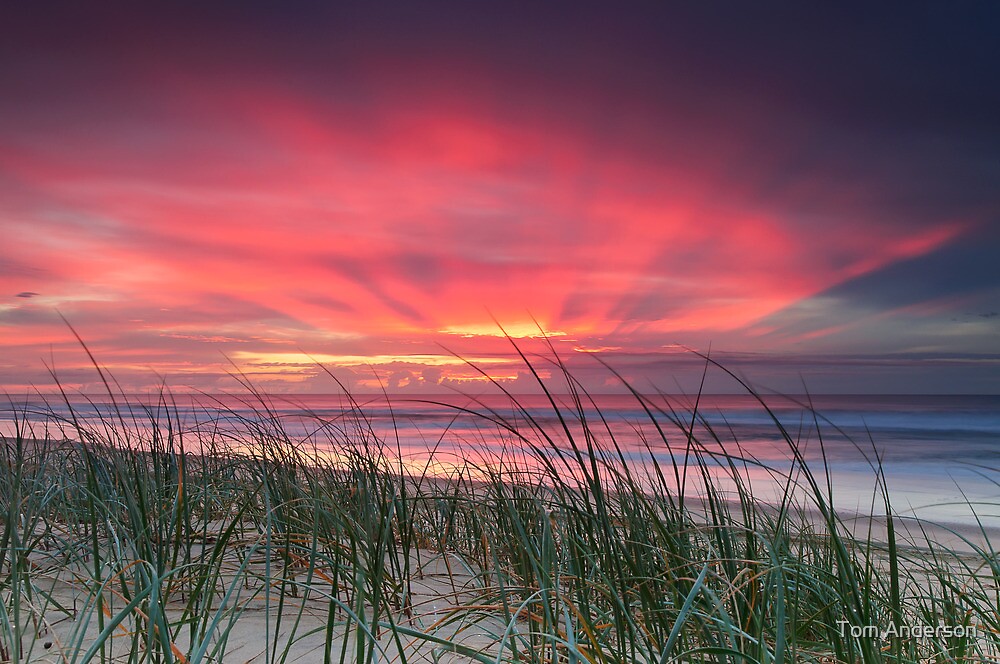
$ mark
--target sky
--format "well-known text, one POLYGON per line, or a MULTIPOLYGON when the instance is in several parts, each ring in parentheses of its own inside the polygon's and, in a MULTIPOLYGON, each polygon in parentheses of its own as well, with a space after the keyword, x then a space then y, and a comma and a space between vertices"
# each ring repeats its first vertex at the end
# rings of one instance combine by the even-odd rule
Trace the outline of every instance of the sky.
MULTIPOLYGON (((592 392, 622 390, 607 364, 640 390, 697 389, 706 353, 762 389, 840 393, 1000 393, 1000 18, 996 3, 455 3, 172 3, 23 5, 5 10, 0 60, 0 385, 8 393, 53 389, 53 376, 70 389, 97 390, 100 381, 76 335, 125 390, 233 391, 239 374, 265 392, 333 392, 336 378, 353 390, 404 392, 477 391, 491 378, 512 391, 532 391, 532 379, 511 341, 554 381, 556 357, 592 392)), ((728 392, 734 387, 714 371, 707 389, 728 392)))

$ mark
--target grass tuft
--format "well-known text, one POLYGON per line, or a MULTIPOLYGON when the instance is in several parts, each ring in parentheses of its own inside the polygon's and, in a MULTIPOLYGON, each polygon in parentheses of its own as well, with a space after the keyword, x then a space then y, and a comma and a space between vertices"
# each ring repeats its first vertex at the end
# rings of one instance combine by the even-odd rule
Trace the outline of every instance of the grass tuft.
MULTIPOLYGON (((544 415, 509 394, 506 408, 473 399, 454 410, 454 421, 471 422, 483 437, 468 439, 463 462, 442 459, 438 448, 447 431, 422 431, 431 442, 424 463, 407 463, 396 426, 382 432, 362 404, 345 393, 342 413, 301 413, 294 428, 284 419, 289 411, 241 377, 247 396, 237 405, 205 397, 193 423, 165 389, 153 398, 128 397, 102 372, 108 400, 99 402, 74 397, 36 407, 10 400, 0 454, 0 662, 317 662, 450 661, 568 663, 990 662, 1000 659, 1000 572, 993 531, 982 520, 977 538, 895 515, 881 460, 872 454, 873 503, 888 516, 839 514, 833 507, 833 485, 826 465, 810 466, 800 442, 804 433, 788 431, 763 398, 757 397, 789 455, 785 468, 763 464, 748 454, 732 429, 719 431, 703 414, 697 395, 685 409, 667 397, 630 392, 645 421, 624 441, 589 394, 553 355, 563 392, 557 394, 535 361, 520 355, 549 403, 544 415), (852 634, 851 626, 949 626, 952 631, 925 638, 852 634), (761 472, 779 489, 776 499, 757 496, 761 472)), ((825 422, 816 414, 811 432, 822 447, 825 422)), ((981 468, 984 478, 998 478, 996 468, 981 468)), ((997 506, 967 505, 971 514, 997 506)), ((727 371, 706 357, 706 369, 727 371)))

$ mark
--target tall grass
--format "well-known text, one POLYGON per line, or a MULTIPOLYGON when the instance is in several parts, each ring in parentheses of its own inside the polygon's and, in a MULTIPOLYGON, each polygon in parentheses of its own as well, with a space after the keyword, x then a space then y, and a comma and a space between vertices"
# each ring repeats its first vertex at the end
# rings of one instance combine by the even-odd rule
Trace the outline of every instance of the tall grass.
MULTIPOLYGON (((245 399, 238 409, 206 397, 197 423, 185 422, 168 392, 151 400, 130 398, 109 384, 106 405, 81 408, 78 398, 36 409, 10 400, 10 434, 0 445, 0 662, 447 661, 514 662, 988 662, 1000 658, 1000 567, 988 523, 976 538, 940 537, 941 529, 901 527, 878 458, 872 455, 873 500, 889 515, 868 532, 836 513, 828 468, 809 466, 798 440, 759 399, 790 454, 786 468, 767 468, 780 490, 777 500, 761 500, 749 476, 762 465, 743 451, 732 430, 719 431, 703 415, 696 397, 685 410, 663 396, 631 393, 648 422, 633 440, 622 440, 581 385, 553 358, 560 381, 550 382, 524 357, 549 403, 552 417, 544 420, 512 395, 502 412, 483 401, 455 408, 455 417, 472 418, 506 451, 491 457, 470 452, 465 464, 436 464, 433 443, 424 466, 404 465, 395 431, 378 431, 361 405, 345 394, 343 412, 332 418, 311 414, 307 433, 292 435, 272 399, 244 380, 245 399), (851 626, 948 625, 976 634, 915 639, 852 634, 851 626), (647 459, 635 459, 636 445, 646 450, 647 459)), ((818 415, 813 423, 821 445, 825 425, 818 415)), ((425 432, 434 441, 446 432, 425 432)))

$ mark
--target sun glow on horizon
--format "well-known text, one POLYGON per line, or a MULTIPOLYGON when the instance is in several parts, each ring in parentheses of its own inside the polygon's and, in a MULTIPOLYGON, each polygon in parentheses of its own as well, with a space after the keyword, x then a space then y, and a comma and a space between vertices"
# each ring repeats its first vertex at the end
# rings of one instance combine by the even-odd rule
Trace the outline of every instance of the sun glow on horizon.
POLYGON ((350 355, 314 354, 279 352, 263 352, 239 351, 233 354, 234 359, 248 365, 262 367, 280 367, 284 366, 300 368, 305 366, 328 365, 340 367, 357 367, 402 364, 407 364, 431 367, 460 366, 471 364, 504 364, 511 363, 513 359, 500 357, 459 357, 444 355, 421 354, 403 355, 350 355))
POLYGON ((518 323, 468 324, 447 326, 437 331, 442 334, 455 335, 467 338, 482 337, 493 337, 504 338, 509 337, 515 339, 564 337, 568 334, 563 331, 547 329, 544 325, 532 322, 518 323))

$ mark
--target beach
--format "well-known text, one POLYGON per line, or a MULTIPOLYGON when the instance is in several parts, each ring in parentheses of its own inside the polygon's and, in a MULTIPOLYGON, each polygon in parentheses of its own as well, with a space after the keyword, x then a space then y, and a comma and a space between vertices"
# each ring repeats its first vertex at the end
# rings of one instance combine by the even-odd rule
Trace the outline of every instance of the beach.
MULTIPOLYGON (((15 642, 22 661, 134 661, 139 652, 179 662, 443 661, 602 660, 696 661, 704 650, 768 651, 790 647, 780 628, 789 610, 796 612, 796 661, 868 661, 886 647, 915 659, 958 650, 981 662, 996 656, 997 547, 1000 533, 989 496, 931 515, 892 509, 896 496, 881 487, 877 467, 869 469, 868 496, 856 491, 846 497, 869 510, 846 509, 840 496, 847 447, 829 435, 825 468, 803 438, 786 440, 792 454, 764 458, 775 442, 758 434, 766 424, 743 403, 706 413, 696 434, 681 416, 655 423, 682 427, 658 448, 624 426, 637 410, 606 412, 603 432, 592 426, 594 412, 567 407, 557 413, 575 424, 562 428, 539 400, 527 400, 515 418, 502 419, 495 404, 483 404, 473 423, 441 430, 442 413, 422 405, 395 405, 392 428, 373 402, 333 412, 331 403, 270 408, 231 408, 193 419, 178 405, 161 411, 129 401, 49 412, 21 409, 21 436, 4 437, 2 470, 5 492, 4 598, 8 616, 2 642, 11 662, 15 642), (960 637, 887 640, 853 635, 848 627, 862 621, 919 625, 931 620, 966 631, 960 637), (758 439, 698 442, 721 416, 743 421, 758 439), (416 452, 412 432, 437 433, 438 446, 416 452), (446 433, 470 440, 463 462, 457 444, 446 433), (47 440, 23 435, 44 429, 61 437, 47 440), (482 422, 492 422, 497 438, 484 438, 482 422)), ((892 460, 884 459, 883 475, 893 478, 892 460)))

